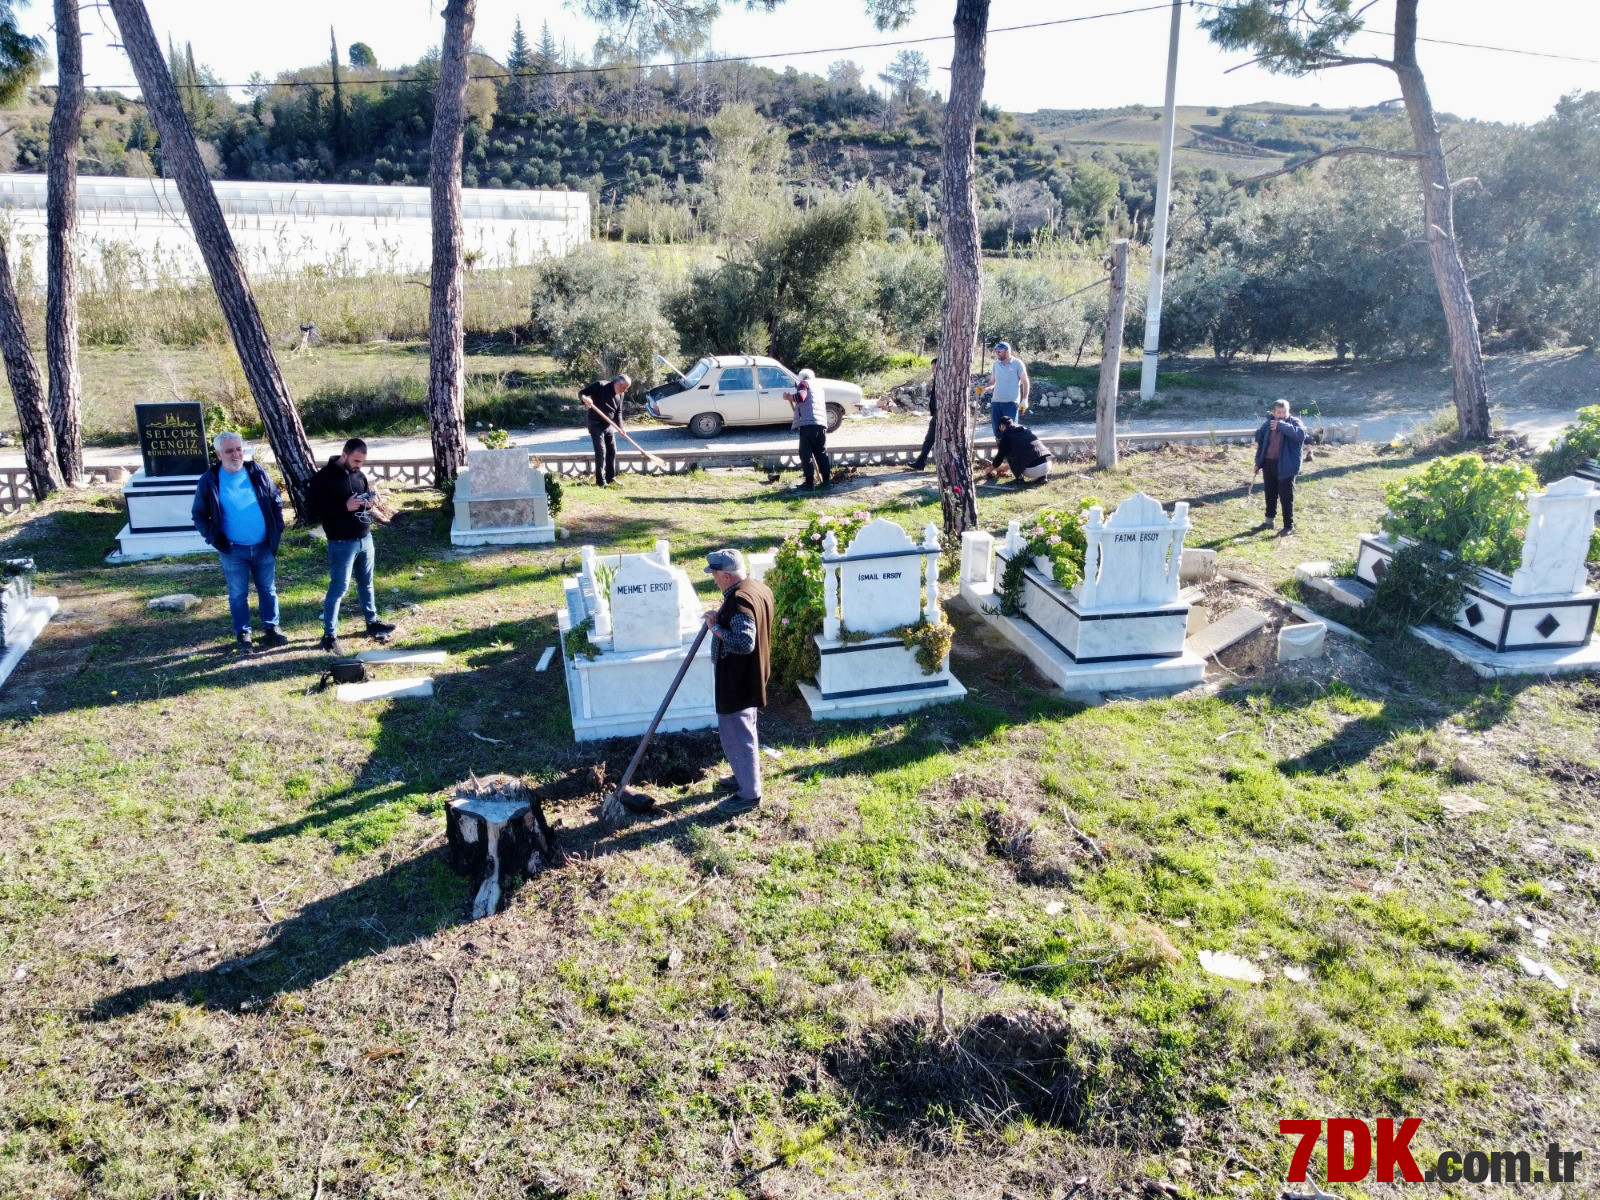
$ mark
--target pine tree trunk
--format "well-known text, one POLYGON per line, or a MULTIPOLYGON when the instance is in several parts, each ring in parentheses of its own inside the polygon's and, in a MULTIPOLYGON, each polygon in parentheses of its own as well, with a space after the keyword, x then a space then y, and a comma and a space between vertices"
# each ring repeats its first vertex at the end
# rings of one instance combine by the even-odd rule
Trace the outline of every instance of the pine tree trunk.
POLYGON ((958 0, 954 22, 955 46, 941 157, 941 220, 946 286, 936 380, 939 403, 934 455, 938 470, 947 545, 978 523, 972 468, 973 440, 971 409, 972 354, 978 332, 983 288, 981 249, 974 188, 975 138, 983 93, 989 0, 958 0))
POLYGON ((41 501, 65 485, 57 459, 52 426, 44 389, 24 325, 4 241, 0 239, 0 350, 17 409, 26 467, 35 501, 41 501))
POLYGON ((461 184, 468 60, 475 17, 476 0, 448 0, 444 10, 445 30, 434 111, 430 161, 432 228, 432 262, 430 312, 430 372, 428 405, 436 487, 455 479, 467 455, 464 413, 464 283, 461 184))
POLYGON ((175 180, 250 387, 290 499, 302 522, 307 519, 309 490, 314 470, 311 452, 297 411, 283 379, 240 258, 205 169, 173 79, 168 70, 142 0, 109 0, 144 100, 159 135, 166 173, 175 180))
POLYGON ((74 243, 76 228, 76 177, 84 98, 81 38, 77 0, 54 0, 58 61, 58 88, 49 130, 46 273, 47 277, 46 342, 49 411, 54 435, 56 456, 63 479, 75 486, 83 477, 83 450, 81 430, 81 381, 77 354, 78 314, 74 243))
POLYGON ((1422 156, 1419 165, 1424 201, 1425 236, 1448 330, 1454 381, 1453 391, 1461 438, 1470 441, 1486 440, 1491 434, 1490 414, 1478 322, 1455 231, 1453 213, 1453 193, 1437 121, 1423 75, 1416 60, 1417 0, 1396 0, 1394 65, 1412 130, 1415 148, 1422 156))
POLYGON ((1097 394, 1096 419, 1096 445, 1097 465, 1102 469, 1116 466, 1118 459, 1116 434, 1118 401, 1127 291, 1128 239, 1118 239, 1113 243, 1110 270, 1108 312, 1103 338, 1103 348, 1097 394))

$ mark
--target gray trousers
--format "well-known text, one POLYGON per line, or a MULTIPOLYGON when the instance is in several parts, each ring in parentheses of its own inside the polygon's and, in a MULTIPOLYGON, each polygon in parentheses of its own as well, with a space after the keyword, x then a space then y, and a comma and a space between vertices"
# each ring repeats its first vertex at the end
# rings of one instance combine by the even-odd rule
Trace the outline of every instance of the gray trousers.
POLYGON ((762 791, 757 722, 758 709, 752 707, 730 714, 718 714, 718 730, 723 750, 737 785, 740 797, 746 799, 761 799, 762 791))

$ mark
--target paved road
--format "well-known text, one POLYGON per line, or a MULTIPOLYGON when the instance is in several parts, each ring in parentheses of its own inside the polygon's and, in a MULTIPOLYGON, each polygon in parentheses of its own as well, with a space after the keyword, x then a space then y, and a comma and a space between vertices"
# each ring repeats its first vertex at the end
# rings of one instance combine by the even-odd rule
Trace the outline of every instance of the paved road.
MULTIPOLYGON (((733 431, 709 442, 692 439, 683 428, 652 425, 629 431, 643 447, 656 451, 696 448, 723 450, 747 448, 754 454, 794 449, 794 434, 782 426, 733 431)), ((852 417, 828 439, 833 446, 919 447, 927 424, 922 417, 852 417)), ((1528 435, 1536 446, 1542 446, 1575 419, 1572 410, 1496 406, 1495 425, 1528 435)), ((1362 440, 1389 440, 1429 417, 1427 410, 1384 410, 1359 418, 1329 418, 1331 424, 1359 423, 1362 440)), ((592 444, 583 428, 562 427, 514 433, 513 442, 544 453, 589 452, 592 444)), ((1219 419, 1200 422, 1169 416, 1123 420, 1119 429, 1129 433, 1194 432, 1254 425, 1254 419, 1219 419)), ((426 436, 368 438, 372 454, 381 459, 431 458, 431 446, 426 436)), ((1033 427, 1049 435, 1093 434, 1093 421, 1051 419, 1047 409, 1033 427)), ((136 446, 88 448, 85 456, 87 464, 138 464, 136 446)), ((320 461, 340 450, 340 440, 313 439, 312 446, 320 461)), ((20 450, 0 451, 0 466, 22 466, 20 450)), ((979 444, 990 442, 986 421, 979 426, 979 444)), ((264 445, 259 448, 264 458, 271 458, 264 445)))

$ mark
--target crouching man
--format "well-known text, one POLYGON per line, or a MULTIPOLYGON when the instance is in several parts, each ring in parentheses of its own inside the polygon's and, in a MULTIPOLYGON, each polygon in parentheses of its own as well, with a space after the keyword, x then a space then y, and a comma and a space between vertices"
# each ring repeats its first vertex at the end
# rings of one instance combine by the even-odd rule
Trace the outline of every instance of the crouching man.
POLYGON ((721 744, 733 775, 733 792, 716 807, 723 815, 734 815, 752 810, 761 802, 762 788, 757 721, 758 710, 766 705, 770 662, 770 637, 774 606, 773 594, 763 583, 747 577, 743 554, 735 549, 720 549, 708 555, 708 569, 724 596, 721 606, 704 614, 712 638, 715 700, 721 744))
POLYGON ((288 638, 279 630, 279 602, 275 586, 275 556, 284 528, 279 489, 260 467, 245 458, 245 443, 237 432, 219 433, 212 443, 219 461, 202 475, 197 486, 191 514, 195 527, 207 543, 217 550, 226 585, 235 639, 235 651, 251 653, 249 591, 254 582, 263 632, 261 648, 273 648, 287 644, 288 638))
POLYGON ((998 438, 996 452, 996 473, 1001 474, 1009 470, 1014 478, 1014 483, 1020 487, 1032 482, 1042 483, 1048 479, 1053 458, 1038 437, 1026 427, 1005 416, 997 419, 998 438))

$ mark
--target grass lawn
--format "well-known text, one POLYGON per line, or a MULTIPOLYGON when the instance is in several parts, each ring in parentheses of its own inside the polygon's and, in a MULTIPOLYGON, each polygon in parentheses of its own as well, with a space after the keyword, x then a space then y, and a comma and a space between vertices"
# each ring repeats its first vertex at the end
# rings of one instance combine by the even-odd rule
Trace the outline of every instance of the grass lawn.
MULTIPOLYGON (((616 493, 570 486, 557 546, 458 554, 437 495, 402 492, 403 514, 378 536, 380 601, 403 625, 402 643, 448 649, 434 699, 347 707, 314 690, 323 545, 293 530, 278 560, 290 649, 241 661, 226 655, 227 607, 214 563, 106 567, 100 560, 121 522, 114 493, 77 495, 0 522, 4 553, 33 553, 63 609, 0 696, 0 1195, 39 1197, 1099 1197, 1147 1195, 1277 1197, 1293 1147, 1280 1118, 1419 1116, 1418 1163, 1443 1150, 1593 1148, 1598 1068, 1600 682, 1483 683, 1408 638, 1183 698, 1081 707, 1053 695, 972 616, 958 614, 953 669, 971 691, 963 704, 875 722, 817 725, 788 697, 763 715, 767 803, 755 815, 719 822, 709 795, 722 769, 713 734, 669 735, 648 769, 661 784, 661 814, 602 837, 590 812, 602 778, 617 778, 633 744, 573 745, 560 669, 534 671, 581 543, 638 551, 665 535, 684 563, 720 544, 767 548, 816 506, 737 472, 625 481, 616 493), (504 914, 465 925, 471 886, 445 867, 443 804, 456 781, 501 770, 539 786, 568 860, 516 890, 504 914), (1268 976, 1256 986, 1203 973, 1201 950, 1246 955, 1268 976), (189 613, 153 613, 145 601, 178 590, 205 598, 189 613), (1524 976, 1517 954, 1552 964, 1570 986, 1524 976)), ((1194 503, 1192 539, 1275 585, 1302 559, 1345 558, 1381 509, 1381 487, 1418 463, 1350 445, 1308 463, 1295 542, 1247 532, 1260 513, 1238 499, 1249 461, 1242 447, 1132 456, 1109 474, 1067 471, 1040 491, 983 493, 984 524, 1092 493, 1112 503, 1137 490, 1194 503)), ((871 508, 917 529, 938 514, 932 493, 886 475, 821 500, 824 508, 871 508)), ((1463 1185, 1427 1193, 1474 1197, 1530 1190, 1463 1185)), ((1341 1187, 1347 1197, 1397 1194, 1372 1184, 1341 1187)))

